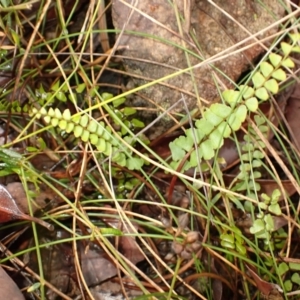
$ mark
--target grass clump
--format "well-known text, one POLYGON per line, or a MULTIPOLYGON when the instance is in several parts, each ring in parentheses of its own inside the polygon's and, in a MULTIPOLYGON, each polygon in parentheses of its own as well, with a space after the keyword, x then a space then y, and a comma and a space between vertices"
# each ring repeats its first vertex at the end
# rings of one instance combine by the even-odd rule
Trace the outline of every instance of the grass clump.
MULTIPOLYGON (((3 226, 1 230, 3 258, 1 262, 22 275, 18 285, 27 289, 26 295, 34 299, 76 298, 81 294, 93 300, 94 287, 104 290, 103 283, 117 284, 121 293, 135 299, 254 299, 258 291, 265 297, 276 294, 278 299, 295 297, 299 286, 297 257, 298 217, 298 206, 293 194, 300 191, 297 169, 298 154, 287 133, 288 127, 277 112, 269 117, 284 84, 297 76, 297 60, 293 57, 300 52, 297 22, 282 31, 265 56, 240 84, 231 89, 216 83, 221 95, 218 100, 206 106, 197 106, 195 113, 189 112, 176 125, 153 140, 147 135, 150 126, 140 115, 147 109, 131 105, 130 99, 149 86, 159 84, 168 79, 193 70, 196 65, 124 92, 124 84, 130 75, 123 70, 114 48, 109 50, 103 40, 98 46, 92 37, 105 34, 113 40, 117 31, 104 27, 94 28, 106 10, 102 1, 94 5, 82 4, 80 0, 69 7, 58 1, 46 1, 43 6, 33 1, 26 4, 34 7, 35 14, 21 12, 19 5, 8 4, 2 11, 6 15, 0 25, 4 42, 1 48, 1 66, 4 73, 0 101, 4 139, 0 150, 1 166, 0 173, 4 183, 21 182, 26 201, 22 204, 29 214, 39 214, 55 226, 55 234, 45 233, 33 223, 32 232, 15 223, 3 226), (78 31, 72 27, 80 15, 80 9, 86 13, 78 31), (102 83, 106 71, 111 76, 118 74, 117 79, 102 83), (18 32, 7 30, 8 24, 21 25, 18 32), (55 16, 56 25, 51 28, 51 16, 55 16), (48 25, 51 29, 51 39, 47 34, 48 25), (26 241, 28 250, 21 247, 26 241)), ((179 115, 165 111, 172 119, 179 115)), ((202 48, 195 42, 195 50, 202 48)), ((14 197, 21 199, 19 191, 14 197)))

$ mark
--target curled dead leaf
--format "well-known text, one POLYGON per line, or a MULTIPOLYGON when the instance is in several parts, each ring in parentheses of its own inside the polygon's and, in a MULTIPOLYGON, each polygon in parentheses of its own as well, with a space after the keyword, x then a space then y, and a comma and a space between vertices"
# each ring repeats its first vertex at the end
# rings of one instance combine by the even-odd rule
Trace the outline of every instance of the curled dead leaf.
POLYGON ((15 220, 23 220, 30 221, 34 222, 43 226, 49 230, 54 230, 54 226, 42 220, 32 216, 27 215, 21 211, 17 204, 15 200, 8 191, 3 185, 0 185, 0 223, 3 223, 15 220))
POLYGON ((253 271, 247 264, 246 266, 247 268, 255 282, 257 286, 257 287, 262 294, 263 297, 268 300, 282 300, 284 299, 282 295, 281 296, 282 290, 277 284, 276 284, 268 282, 263 280, 257 275, 255 271, 253 271))

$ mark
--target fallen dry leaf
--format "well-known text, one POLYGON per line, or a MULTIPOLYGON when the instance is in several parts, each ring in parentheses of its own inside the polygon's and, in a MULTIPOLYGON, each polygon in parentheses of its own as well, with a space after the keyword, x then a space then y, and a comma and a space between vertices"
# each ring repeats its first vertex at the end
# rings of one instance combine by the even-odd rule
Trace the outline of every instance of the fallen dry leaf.
MULTIPOLYGON (((122 254, 129 260, 134 264, 136 264, 141 261, 144 260, 144 256, 134 237, 130 236, 123 236, 119 237, 119 244, 122 254)), ((127 223, 122 221, 122 223, 119 219, 111 217, 104 220, 107 224, 114 228, 122 230, 123 233, 135 233, 133 228, 128 224, 127 223)), ((137 226, 133 224, 134 227, 137 228, 137 226)))
POLYGON ((0 184, 0 223, 3 223, 16 220, 24 220, 34 222, 43 226, 50 230, 54 230, 54 229, 53 225, 46 222, 41 219, 36 218, 32 216, 28 215, 21 211, 17 204, 15 200, 3 185, 0 184))
MULTIPOLYGON (((34 214, 37 210, 39 210, 45 208, 48 204, 50 199, 51 200, 55 200, 55 202, 60 202, 57 199, 57 195, 49 189, 45 190, 41 186, 39 190, 35 189, 37 188, 32 184, 28 183, 28 186, 29 190, 35 193, 34 201, 32 204, 32 209, 34 214)), ((23 186, 21 182, 13 182, 8 184, 7 184, 6 188, 11 195, 15 200, 17 204, 23 212, 28 213, 29 213, 28 202, 27 196, 23 186)))
POLYGON ((247 264, 246 266, 247 268, 255 282, 259 291, 261 292, 264 299, 269 300, 282 300, 284 299, 282 295, 281 296, 280 288, 278 285, 262 280, 247 264))
POLYGON ((114 264, 106 257, 105 253, 102 249, 98 249, 92 245, 85 254, 85 249, 81 246, 81 260, 82 272, 86 282, 88 286, 95 286, 101 283, 107 279, 113 277, 117 274, 117 270, 114 264))
MULTIPOLYGON (((64 242, 62 243, 54 244, 41 248, 40 252, 43 265, 43 268, 46 280, 63 293, 72 295, 76 293, 76 284, 73 279, 75 277, 75 273, 72 244, 71 242, 64 242)), ((54 232, 49 232, 45 230, 39 232, 39 244, 44 244, 49 243, 63 239, 70 238, 70 234, 63 230, 58 230, 54 232)), ((24 255, 24 263, 37 273, 39 269, 38 264, 38 259, 35 251, 33 251, 24 255)), ((47 300, 56 300, 58 296, 51 288, 47 288, 47 300)), ((29 243, 28 248, 29 248, 35 245, 33 238, 29 243)))
POLYGON ((0 265, 0 277, 1 295, 1 299, 20 300, 25 300, 24 296, 23 295, 15 283, 3 269, 0 265))

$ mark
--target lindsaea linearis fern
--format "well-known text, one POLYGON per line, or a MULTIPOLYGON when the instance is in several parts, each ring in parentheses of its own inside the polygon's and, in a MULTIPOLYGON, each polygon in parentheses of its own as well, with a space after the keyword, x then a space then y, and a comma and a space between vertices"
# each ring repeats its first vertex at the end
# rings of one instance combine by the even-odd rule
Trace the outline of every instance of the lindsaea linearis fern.
MULTIPOLYGON (((247 85, 241 85, 235 90, 231 89, 225 90, 222 94, 223 103, 215 103, 205 109, 201 119, 196 120, 194 129, 187 129, 185 133, 170 143, 170 148, 172 156, 171 166, 176 169, 188 152, 190 154, 183 167, 182 171, 197 167, 199 160, 209 160, 215 156, 217 152, 222 146, 224 142, 224 138, 228 138, 234 131, 239 131, 249 112, 256 112, 260 101, 267 101, 272 93, 274 96, 279 90, 279 83, 287 79, 285 68, 294 68, 295 64, 289 56, 293 52, 300 53, 300 48, 297 43, 299 40, 299 34, 290 34, 290 43, 285 42, 281 42, 281 54, 273 53, 269 55, 267 60, 260 63, 258 68, 251 77, 251 82, 247 85)), ((42 107, 41 109, 33 108, 31 114, 39 118, 43 118, 46 123, 59 128, 68 133, 73 133, 76 138, 80 138, 84 142, 89 142, 100 152, 105 156, 112 155, 112 161, 122 166, 126 166, 132 169, 141 169, 144 163, 144 160, 131 155, 131 151, 123 148, 121 153, 119 150, 120 145, 116 139, 112 136, 111 129, 102 122, 97 121, 87 114, 81 114, 72 115, 68 109, 61 112, 59 109, 48 108, 42 107)))

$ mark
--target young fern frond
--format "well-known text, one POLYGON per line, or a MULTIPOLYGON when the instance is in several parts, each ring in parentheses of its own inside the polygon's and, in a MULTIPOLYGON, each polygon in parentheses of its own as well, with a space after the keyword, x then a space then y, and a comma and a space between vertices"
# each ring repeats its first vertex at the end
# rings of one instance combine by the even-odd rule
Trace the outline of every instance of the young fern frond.
POLYGON ((67 133, 73 133, 76 138, 80 138, 82 142, 90 142, 102 154, 106 157, 111 156, 113 162, 123 167, 126 167, 132 170, 135 169, 140 169, 143 165, 144 161, 141 159, 132 155, 131 151, 120 144, 118 138, 114 137, 112 133, 111 128, 102 121, 99 122, 90 116, 86 114, 79 115, 79 114, 72 116, 69 109, 65 109, 62 113, 58 108, 46 110, 44 107, 39 110, 35 108, 32 108, 31 115, 35 115, 38 119, 43 118, 46 124, 50 124, 54 127, 57 127, 61 130, 67 133))
POLYGON ((47 111, 44 107, 39 110, 35 108, 32 109, 32 115, 35 114, 38 119, 42 117, 47 124, 50 124, 54 127, 58 127, 67 133, 73 133, 76 138, 80 138, 84 142, 89 142, 97 148, 97 150, 107 155, 111 154, 111 148, 113 145, 116 146, 116 140, 112 138, 111 131, 110 127, 106 126, 103 121, 99 122, 87 115, 76 115, 74 118, 71 114, 69 109, 67 109, 62 112, 57 108, 51 108, 47 111))

